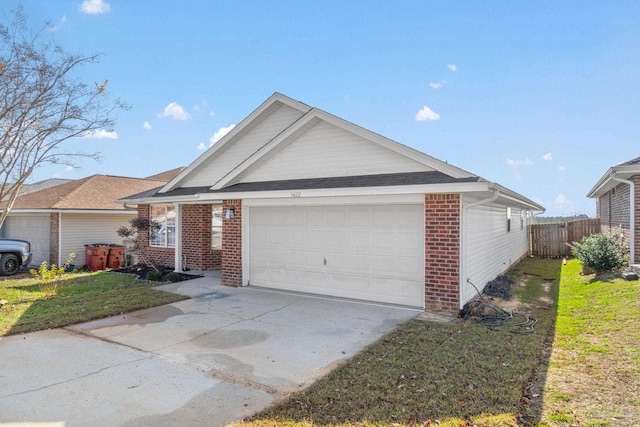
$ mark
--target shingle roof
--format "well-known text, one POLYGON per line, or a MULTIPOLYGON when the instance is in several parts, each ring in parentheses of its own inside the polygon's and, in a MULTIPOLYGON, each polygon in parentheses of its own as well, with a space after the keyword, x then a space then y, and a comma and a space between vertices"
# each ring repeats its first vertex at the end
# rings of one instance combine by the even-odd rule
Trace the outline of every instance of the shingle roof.
POLYGON ((426 172, 417 172, 355 176, 286 180, 260 182, 240 183, 217 190, 212 190, 208 187, 186 187, 163 193, 157 193, 157 189, 130 196, 126 199, 137 199, 151 197, 156 197, 160 198, 178 196, 184 196, 207 193, 211 194, 235 192, 248 192, 321 189, 336 188, 348 188, 394 186, 410 185, 441 184, 472 182, 477 182, 481 179, 477 176, 466 178, 454 178, 437 171, 430 171, 426 172))
POLYGON ((640 164, 640 156, 629 161, 622 163, 616 166, 629 166, 636 165, 640 164))
POLYGON ((167 181, 110 176, 106 175, 93 175, 86 178, 74 181, 28 194, 17 198, 13 206, 13 210, 24 209, 67 209, 90 210, 125 210, 124 206, 116 200, 135 192, 139 192, 162 187, 167 181))
POLYGON ((183 167, 180 167, 167 171, 150 176, 149 176, 144 179, 154 180, 158 180, 168 182, 172 180, 174 178, 185 169, 184 165, 183 167))

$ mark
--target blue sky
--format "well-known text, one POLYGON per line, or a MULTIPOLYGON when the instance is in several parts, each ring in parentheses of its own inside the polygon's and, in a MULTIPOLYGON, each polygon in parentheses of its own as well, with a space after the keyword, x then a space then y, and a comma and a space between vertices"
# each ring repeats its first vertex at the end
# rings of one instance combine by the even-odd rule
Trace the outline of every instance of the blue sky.
POLYGON ((51 23, 46 35, 73 53, 104 53, 99 64, 82 68, 79 76, 88 82, 109 81, 110 95, 124 99, 132 108, 119 114, 115 132, 71 143, 103 153, 101 162, 83 161, 77 170, 58 166, 38 169, 31 181, 55 177, 76 179, 96 173, 143 177, 193 162, 218 134, 238 123, 276 90, 514 190, 546 206, 548 215, 595 214, 595 202, 584 196, 609 167, 640 155, 640 2, 634 1, 399 1, 232 1, 56 0, 2 0, 0 18, 6 24, 15 5, 22 4, 34 30, 51 23))

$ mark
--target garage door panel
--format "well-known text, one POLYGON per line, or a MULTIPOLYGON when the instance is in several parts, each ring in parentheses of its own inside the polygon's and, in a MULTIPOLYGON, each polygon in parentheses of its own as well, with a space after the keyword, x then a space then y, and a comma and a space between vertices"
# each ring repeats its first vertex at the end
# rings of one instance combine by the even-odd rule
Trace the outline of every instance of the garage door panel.
POLYGON ((3 234, 7 238, 19 239, 29 241, 31 244, 32 259, 31 264, 35 265, 39 265, 44 261, 50 262, 50 219, 49 215, 27 215, 23 216, 9 216, 3 225, 3 234))
POLYGON ((422 307, 424 299, 424 211, 422 205, 357 205, 353 206, 326 206, 260 207, 250 208, 249 253, 249 283, 252 285, 422 307))

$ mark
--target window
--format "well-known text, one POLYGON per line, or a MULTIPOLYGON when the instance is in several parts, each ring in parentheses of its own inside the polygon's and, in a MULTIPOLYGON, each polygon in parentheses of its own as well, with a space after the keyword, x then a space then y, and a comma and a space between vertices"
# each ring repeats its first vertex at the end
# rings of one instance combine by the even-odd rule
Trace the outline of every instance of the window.
POLYGON ((507 230, 505 231, 510 232, 511 230, 511 209, 512 208, 508 207, 506 209, 507 220, 506 224, 507 226, 507 230))
POLYGON ((524 229, 525 217, 525 213, 526 212, 522 211, 520 213, 520 229, 522 230, 524 229))
POLYGON ((212 213, 211 236, 211 249, 221 249, 222 239, 222 205, 212 205, 212 213))
POLYGON ((175 206, 167 206, 157 205, 151 207, 151 221, 155 222, 159 224, 159 229, 150 231, 150 246, 163 247, 175 247, 176 215, 175 206))

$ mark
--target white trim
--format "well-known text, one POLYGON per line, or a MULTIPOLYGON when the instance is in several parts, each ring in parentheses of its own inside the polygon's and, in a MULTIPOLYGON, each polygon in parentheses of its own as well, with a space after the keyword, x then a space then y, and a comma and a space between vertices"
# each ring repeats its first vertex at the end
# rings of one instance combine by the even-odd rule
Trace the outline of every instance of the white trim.
POLYGON ((403 195, 387 195, 367 196, 351 197, 347 198, 339 197, 296 198, 249 199, 243 200, 243 207, 282 206, 300 206, 353 205, 393 204, 424 204, 424 194, 405 194, 403 195))
POLYGON ((353 188, 332 188, 322 189, 262 191, 248 192, 210 193, 201 193, 199 198, 200 202, 209 201, 209 196, 218 200, 239 199, 245 200, 250 199, 281 198, 285 199, 292 198, 323 197, 349 197, 373 195, 384 195, 413 194, 418 193, 423 194, 450 193, 484 192, 489 191, 489 182, 482 182, 441 184, 427 184, 400 186, 361 187, 353 188))
POLYGON ((113 214, 128 215, 135 214, 138 210, 93 210, 71 209, 12 209, 9 215, 24 214, 30 214, 39 213, 43 214, 50 213, 78 214, 113 214))
POLYGON ((175 234, 174 263, 174 272, 182 272, 182 220, 182 205, 178 203, 179 204, 174 204, 175 210, 175 219, 176 223, 175 234))
POLYGON ((57 266, 62 266, 62 216, 62 212, 58 212, 58 262, 57 266))

